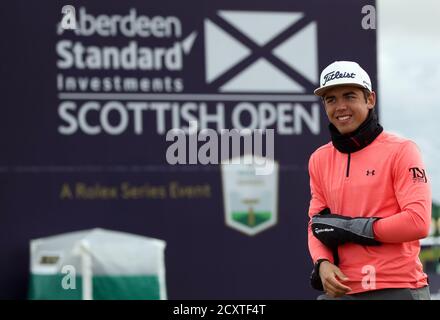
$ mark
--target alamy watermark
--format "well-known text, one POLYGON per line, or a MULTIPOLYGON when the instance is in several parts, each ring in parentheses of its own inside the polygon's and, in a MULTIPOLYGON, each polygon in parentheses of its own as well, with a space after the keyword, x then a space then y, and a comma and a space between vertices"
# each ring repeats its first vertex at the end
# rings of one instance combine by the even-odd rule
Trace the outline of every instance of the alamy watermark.
POLYGON ((172 141, 166 152, 166 159, 168 163, 172 165, 183 164, 200 164, 204 165, 213 164, 238 164, 255 165, 255 170, 257 175, 268 175, 272 173, 274 168, 274 129, 221 129, 219 134, 215 129, 206 128, 199 130, 198 121, 190 121, 188 130, 179 129, 175 128, 168 131, 166 135, 166 141, 172 141), (240 157, 242 150, 244 155, 253 155, 253 157, 240 157), (199 148, 199 142, 203 143, 199 148))
POLYGON ((62 268, 61 273, 66 275, 62 277, 61 284, 62 288, 65 290, 75 290, 76 288, 76 270, 74 266, 70 265, 64 265, 62 268))
POLYGON ((70 5, 66 5, 62 8, 61 12, 63 15, 61 22, 61 28, 65 30, 72 30, 76 29, 76 11, 74 6, 70 5))
POLYGON ((361 24, 363 29, 367 30, 371 29, 375 30, 376 28, 376 8, 372 5, 366 5, 362 7, 361 13, 365 15, 362 19, 361 24))
POLYGON ((362 279, 362 288, 366 290, 372 290, 376 289, 376 270, 374 266, 370 265, 364 265, 362 268, 361 273, 364 275, 362 279))

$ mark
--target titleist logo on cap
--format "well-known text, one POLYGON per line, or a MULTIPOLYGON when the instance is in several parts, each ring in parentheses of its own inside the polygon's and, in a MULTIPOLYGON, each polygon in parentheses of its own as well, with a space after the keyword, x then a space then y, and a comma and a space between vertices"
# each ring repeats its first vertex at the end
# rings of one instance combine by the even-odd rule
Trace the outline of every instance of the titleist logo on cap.
POLYGON ((324 83, 321 85, 323 86, 329 81, 336 79, 345 78, 355 78, 356 74, 354 73, 342 72, 336 71, 332 71, 324 76, 324 83))

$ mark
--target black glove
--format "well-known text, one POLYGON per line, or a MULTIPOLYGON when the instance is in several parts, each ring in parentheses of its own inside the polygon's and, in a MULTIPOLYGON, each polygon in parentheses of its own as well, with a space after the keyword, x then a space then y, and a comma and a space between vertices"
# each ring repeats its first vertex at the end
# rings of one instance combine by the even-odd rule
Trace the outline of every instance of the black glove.
POLYGON ((319 274, 319 270, 321 262, 325 261, 329 261, 325 259, 319 259, 315 264, 310 277, 310 283, 313 289, 315 289, 319 291, 324 291, 322 281, 319 274))
MULTIPOLYGON (((324 261, 329 261, 326 259, 319 259, 315 264, 313 268, 312 272, 310 276, 310 283, 312 287, 313 288, 319 291, 324 291, 324 290, 321 277, 320 278, 319 272, 320 264, 324 261)), ((333 250, 332 251, 334 261, 334 265, 338 266, 339 262, 339 258, 337 246, 329 249, 333 250)), ((329 208, 326 208, 317 214, 322 215, 331 214, 329 208)))
POLYGON ((365 245, 374 246, 380 245, 380 242, 374 239, 373 223, 380 218, 352 218, 336 214, 331 214, 329 209, 327 207, 318 214, 312 217, 312 231, 315 237, 319 239, 323 244, 332 249, 337 248, 337 246, 349 242, 365 245))

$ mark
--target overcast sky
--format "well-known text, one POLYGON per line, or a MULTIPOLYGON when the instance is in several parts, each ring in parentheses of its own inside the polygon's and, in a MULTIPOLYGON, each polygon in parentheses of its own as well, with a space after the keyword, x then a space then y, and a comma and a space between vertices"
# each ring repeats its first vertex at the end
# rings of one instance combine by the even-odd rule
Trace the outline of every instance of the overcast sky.
POLYGON ((421 149, 423 156, 433 188, 433 197, 436 203, 440 204, 440 0, 377 0, 378 28, 378 70, 380 113, 381 122, 386 130, 398 133, 415 141, 421 149))

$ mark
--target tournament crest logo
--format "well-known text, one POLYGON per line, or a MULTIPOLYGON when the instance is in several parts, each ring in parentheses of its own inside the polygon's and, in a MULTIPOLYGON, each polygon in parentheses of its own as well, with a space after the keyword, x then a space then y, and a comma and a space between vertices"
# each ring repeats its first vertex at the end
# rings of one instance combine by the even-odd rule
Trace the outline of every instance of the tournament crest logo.
POLYGON ((222 163, 221 168, 222 172, 223 194, 225 214, 225 225, 251 236, 261 232, 275 225, 278 220, 277 204, 278 200, 278 165, 275 161, 268 159, 264 159, 260 157, 248 155, 240 158, 236 161, 232 160, 227 163, 222 163), (273 167, 274 169, 270 175, 256 175, 256 169, 257 165, 262 162, 273 161, 273 167))

